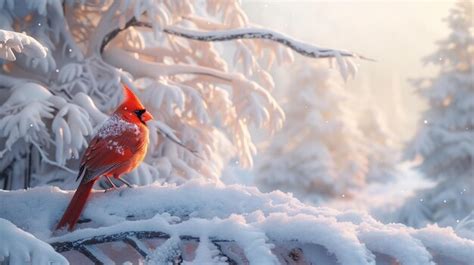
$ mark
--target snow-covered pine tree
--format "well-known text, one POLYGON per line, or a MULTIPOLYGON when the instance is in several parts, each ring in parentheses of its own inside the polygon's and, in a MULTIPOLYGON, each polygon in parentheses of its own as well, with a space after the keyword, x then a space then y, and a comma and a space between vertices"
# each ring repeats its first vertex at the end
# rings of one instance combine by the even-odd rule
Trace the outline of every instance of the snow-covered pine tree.
POLYGON ((256 182, 264 190, 273 190, 278 189, 294 193, 298 198, 315 202, 338 196, 349 197, 352 189, 359 187, 365 183, 365 175, 367 171, 367 161, 362 136, 355 123, 355 119, 348 110, 347 103, 348 95, 344 91, 342 79, 335 72, 322 64, 314 64, 302 63, 294 72, 290 74, 291 78, 285 88, 286 94, 285 112, 288 117, 283 129, 276 134, 259 162, 256 182))
POLYGON ((393 137, 385 122, 381 112, 377 108, 373 101, 372 103, 366 104, 367 108, 363 111, 361 116, 358 122, 358 126, 363 134, 363 136, 367 150, 368 169, 366 177, 368 182, 387 182, 395 179, 398 172, 397 167, 399 150, 397 150, 393 141, 393 137))
POLYGON ((447 19, 451 32, 448 38, 439 42, 438 50, 424 60, 439 67, 440 73, 434 78, 417 80, 415 84, 420 88, 420 94, 428 100, 429 108, 422 116, 418 133, 407 147, 407 157, 412 158, 420 157, 422 161, 419 168, 427 178, 433 179, 437 183, 433 188, 420 191, 400 209, 399 220, 413 226, 422 226, 428 223, 435 222, 441 225, 454 225, 474 210, 474 73, 473 2, 468 0, 458 2, 451 11, 447 19))
MULTIPOLYGON (((139 95, 147 108, 158 119, 149 123, 151 143, 146 162, 128 176, 129 180, 140 185, 159 179, 174 182, 180 182, 195 177, 217 179, 224 162, 222 153, 231 151, 222 147, 226 138, 235 148, 241 165, 250 167, 255 149, 249 130, 250 125, 272 131, 281 127, 285 115, 269 92, 275 84, 266 70, 276 58, 280 62, 293 60, 290 48, 306 56, 317 58, 337 57, 344 74, 351 65, 343 58, 354 57, 351 53, 319 48, 295 40, 274 31, 251 27, 238 1, 137 0, 101 1, 46 0, 32 1, 0 1, 0 28, 9 31, 25 32, 47 48, 46 57, 39 59, 19 54, 15 61, 2 61, 0 72, 0 170, 4 188, 14 188, 48 184, 71 188, 80 155, 94 131, 121 100, 121 83, 127 84, 139 95), (231 50, 234 54, 233 65, 229 65, 222 54, 231 50), (220 45, 213 42, 235 40, 220 45)), ((8 59, 14 59, 12 49, 6 49, 17 35, 0 33, 0 51, 9 51, 8 59)))

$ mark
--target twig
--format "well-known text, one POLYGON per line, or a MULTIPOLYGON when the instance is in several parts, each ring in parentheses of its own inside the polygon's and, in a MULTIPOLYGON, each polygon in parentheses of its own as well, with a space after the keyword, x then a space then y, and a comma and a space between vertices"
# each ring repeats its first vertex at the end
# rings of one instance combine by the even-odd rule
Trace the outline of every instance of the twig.
POLYGON ((228 256, 230 255, 225 254, 220 244, 213 242, 212 242, 213 244, 217 249, 220 254, 220 256, 224 257, 228 260, 225 261, 230 265, 237 265, 238 263, 233 259, 228 256))
MULTIPOLYGON (((96 264, 104 264, 99 256, 100 252, 96 253, 93 251, 95 245, 112 242, 117 242, 121 241, 129 245, 139 253, 145 260, 150 253, 145 245, 138 240, 143 239, 170 239, 170 235, 162 232, 154 231, 127 231, 114 234, 101 235, 83 238, 72 241, 49 242, 50 244, 57 252, 76 251, 80 252, 96 264)), ((211 242, 216 245, 221 255, 228 258, 229 261, 233 261, 222 251, 218 243, 229 242, 233 242, 225 239, 210 238, 211 242)), ((183 235, 178 238, 183 241, 193 241, 200 242, 199 237, 183 235)), ((180 256, 172 262, 180 265, 180 260, 182 263, 182 257, 180 256)), ((236 264, 235 262, 230 264, 236 264)))
POLYGON ((127 237, 127 238, 123 240, 123 242, 129 245, 133 248, 144 258, 146 258, 149 254, 148 248, 140 241, 135 237, 127 237))
POLYGON ((68 172, 73 174, 77 174, 77 171, 72 170, 48 158, 47 154, 44 153, 44 152, 39 145, 39 144, 33 141, 30 143, 37 149, 40 154, 42 159, 47 163, 54 166, 58 167, 68 172))
POLYGON ((31 183, 32 165, 32 154, 33 149, 31 144, 29 144, 26 156, 26 162, 27 164, 25 169, 26 173, 25 171, 24 189, 28 189, 29 188, 31 183))
POLYGON ((77 250, 91 260, 94 264, 99 265, 104 263, 98 259, 86 246, 82 245, 77 249, 77 250))
POLYGON ((122 241, 126 239, 131 237, 135 237, 138 239, 150 239, 154 238, 165 239, 169 239, 169 235, 165 233, 153 231, 128 231, 110 235, 100 235, 92 237, 84 238, 73 241, 53 242, 49 244, 58 252, 63 252, 73 250, 79 251, 82 246, 87 245, 92 245, 110 242, 115 242, 122 241))
POLYGON ((128 27, 133 26, 137 26, 137 21, 135 17, 132 17, 125 25, 123 28, 117 28, 108 33, 103 39, 100 48, 100 53, 102 54, 107 44, 112 40, 122 31, 127 29, 128 27))

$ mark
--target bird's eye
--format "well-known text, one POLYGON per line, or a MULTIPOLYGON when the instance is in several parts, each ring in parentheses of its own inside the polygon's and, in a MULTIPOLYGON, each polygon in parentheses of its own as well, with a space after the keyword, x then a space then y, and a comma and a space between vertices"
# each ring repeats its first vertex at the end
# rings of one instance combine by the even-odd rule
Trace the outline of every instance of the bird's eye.
POLYGON ((138 109, 140 110, 136 110, 135 113, 138 117, 138 118, 142 118, 141 117, 146 111, 146 109, 138 109))

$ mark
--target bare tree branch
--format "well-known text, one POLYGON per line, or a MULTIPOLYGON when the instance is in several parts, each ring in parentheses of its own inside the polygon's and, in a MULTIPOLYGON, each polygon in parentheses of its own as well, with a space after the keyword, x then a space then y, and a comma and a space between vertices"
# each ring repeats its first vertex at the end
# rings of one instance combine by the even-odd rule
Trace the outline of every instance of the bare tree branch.
POLYGON ((140 24, 136 19, 135 17, 132 17, 125 25, 123 28, 117 28, 108 33, 103 39, 100 48, 100 53, 102 54, 107 44, 117 36, 121 31, 125 30, 131 26, 139 26, 140 24))
POLYGON ((113 234, 103 235, 99 235, 91 237, 82 238, 77 240, 71 241, 50 242, 50 245, 58 252, 63 252, 67 251, 74 250, 80 251, 81 247, 85 245, 92 245, 110 242, 116 242, 125 240, 131 237, 135 237, 138 239, 149 239, 156 238, 165 239, 169 239, 169 235, 161 232, 151 231, 129 231, 113 234))
POLYGON ((88 258, 95 264, 104 264, 95 254, 86 247, 88 246, 82 245, 76 250, 78 251, 88 258))
POLYGON ((136 250, 142 257, 146 258, 149 254, 148 248, 137 238, 135 237, 128 237, 122 241, 125 243, 126 243, 136 250))
MULTIPOLYGON (((156 231, 126 231, 113 234, 99 235, 91 237, 86 237, 82 238, 72 241, 55 241, 49 242, 52 247, 58 252, 62 252, 74 250, 80 251, 81 246, 88 245, 93 245, 111 242, 128 241, 132 238, 133 239, 169 239, 170 235, 162 232, 156 231)), ((199 237, 198 237, 184 235, 179 237, 182 240, 195 240, 198 242, 200 241, 199 237)), ((231 242, 228 240, 213 238, 210 241, 214 243, 225 242, 231 242)))
POLYGON ((228 260, 225 261, 230 265, 236 265, 240 263, 238 263, 223 251, 221 244, 213 242, 212 244, 215 246, 220 254, 219 255, 224 257, 228 260))

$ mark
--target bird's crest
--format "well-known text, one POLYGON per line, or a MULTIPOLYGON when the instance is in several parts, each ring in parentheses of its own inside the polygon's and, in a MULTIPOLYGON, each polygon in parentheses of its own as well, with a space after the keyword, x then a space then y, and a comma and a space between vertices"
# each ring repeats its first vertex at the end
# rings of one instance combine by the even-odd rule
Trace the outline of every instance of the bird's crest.
POLYGON ((144 108, 140 100, 128 86, 124 84, 123 87, 124 99, 121 105, 122 108, 128 108, 129 110, 140 109, 144 109, 144 108))

